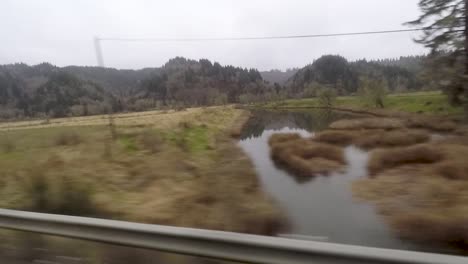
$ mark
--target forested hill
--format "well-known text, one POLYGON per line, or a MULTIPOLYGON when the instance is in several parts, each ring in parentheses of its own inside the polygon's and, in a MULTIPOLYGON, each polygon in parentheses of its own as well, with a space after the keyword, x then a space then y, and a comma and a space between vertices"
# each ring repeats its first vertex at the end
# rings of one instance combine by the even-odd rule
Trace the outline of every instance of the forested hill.
POLYGON ((301 69, 292 69, 285 72, 273 71, 261 73, 255 69, 248 69, 231 66, 223 66, 216 62, 213 63, 206 59, 194 60, 179 57, 169 60, 163 67, 137 70, 121 70, 109 68, 72 66, 64 67, 57 67, 47 63, 31 66, 20 64, 0 65, 0 119, 32 117, 53 117, 100 114, 109 112, 134 111, 167 107, 175 108, 230 103, 247 103, 292 98, 316 96, 318 90, 325 88, 334 89, 338 94, 347 95, 356 93, 362 79, 378 79, 390 91, 418 90, 422 88, 421 74, 425 57, 406 57, 390 60, 367 61, 363 60, 349 62, 344 57, 333 55, 325 55, 301 69))
POLYGON ((230 66, 225 66, 202 59, 198 61, 178 57, 170 60, 162 67, 137 70, 120 70, 109 68, 71 66, 60 68, 47 63, 31 66, 24 64, 13 64, 0 66, 0 119, 47 116, 55 117, 75 115, 85 115, 98 114, 110 112, 143 110, 158 107, 193 106, 239 102, 239 98, 243 93, 258 94, 263 93, 269 88, 264 82, 259 72, 254 69, 246 69, 230 66))
POLYGON ((374 60, 369 61, 365 60, 354 61, 350 62, 341 56, 335 55, 327 55, 321 57, 305 67, 301 69, 292 77, 288 81, 286 85, 290 93, 305 93, 313 95, 319 87, 329 87, 335 90, 341 95, 352 94, 357 92, 360 82, 363 78, 383 80, 389 91, 394 91, 417 90, 422 88, 422 82, 421 75, 425 58, 424 56, 403 57, 396 59, 374 60))

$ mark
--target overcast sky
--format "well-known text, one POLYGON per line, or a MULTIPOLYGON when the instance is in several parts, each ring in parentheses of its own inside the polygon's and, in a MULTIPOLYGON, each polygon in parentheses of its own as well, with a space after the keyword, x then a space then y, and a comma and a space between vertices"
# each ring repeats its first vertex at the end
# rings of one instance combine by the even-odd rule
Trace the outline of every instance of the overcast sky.
MULTIPOLYGON (((385 30, 405 28, 402 23, 416 18, 419 14, 416 0, 208 0, 126 0, 1 0, 0 7, 2 25, 0 29, 0 64, 23 62, 30 64, 49 62, 58 66, 75 65, 97 65, 92 37, 169 38, 269 36, 314 34, 385 30)), ((363 58, 390 58, 404 55, 423 54, 425 49, 411 40, 418 33, 399 33, 395 34, 305 39, 199 42, 102 42, 105 66, 119 68, 139 68, 160 66, 170 58, 180 56, 196 59, 205 58, 227 64, 264 70, 276 68, 302 67, 324 54, 340 54, 351 60, 363 58)))

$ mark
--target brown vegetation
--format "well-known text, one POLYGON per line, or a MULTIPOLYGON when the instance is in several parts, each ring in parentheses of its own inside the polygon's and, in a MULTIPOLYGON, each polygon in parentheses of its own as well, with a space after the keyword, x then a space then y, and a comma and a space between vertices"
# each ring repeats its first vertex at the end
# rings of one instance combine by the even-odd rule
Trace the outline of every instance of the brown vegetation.
POLYGON ((282 143, 290 143, 293 141, 302 139, 302 138, 299 134, 295 133, 282 133, 278 134, 275 134, 270 137, 268 141, 268 143, 271 147, 272 146, 282 143))
POLYGON ((419 145, 390 149, 380 149, 372 151, 370 155, 370 159, 368 165, 370 175, 374 175, 387 169, 392 168, 409 164, 425 164, 434 163, 441 160, 443 156, 443 154, 438 147, 428 144, 421 144, 419 145))
POLYGON ((441 117, 430 117, 424 116, 426 117, 416 116, 410 116, 405 119, 405 125, 410 128, 421 128, 436 131, 443 132, 447 132, 454 131, 457 127, 457 126, 453 121, 440 118, 441 117))
POLYGON ((364 130, 327 130, 316 134, 313 139, 315 141, 332 144, 343 146, 354 145, 364 149, 371 149, 379 147, 388 147, 407 146, 426 142, 430 140, 430 136, 428 132, 417 130, 399 129, 401 130, 392 130, 388 131, 380 129, 366 129, 364 130))
POLYGON ((402 129, 401 130, 383 131, 376 131, 372 134, 368 133, 368 135, 359 137, 356 143, 357 146, 366 149, 371 149, 379 147, 389 147, 408 146, 412 145, 426 142, 430 140, 430 136, 428 132, 423 131, 402 129))
POLYGON ((441 141, 434 143, 418 145, 404 148, 371 151, 369 168, 374 177, 370 179, 363 179, 354 183, 354 193, 361 198, 377 202, 378 208, 390 223, 401 236, 426 243, 450 245, 468 249, 468 166, 466 159, 468 152, 468 146, 441 141))
POLYGON ((356 130, 369 129, 384 129, 386 130, 404 128, 404 123, 400 119, 392 118, 361 118, 357 119, 345 119, 334 122, 329 126, 330 129, 345 130, 353 130, 358 129, 356 130))
POLYGON ((350 145, 354 143, 358 135, 356 132, 350 131, 341 131, 329 130, 325 130, 325 131, 317 133, 314 135, 313 140, 319 142, 337 145, 341 146, 345 146, 350 145))
POLYGON ((271 148, 271 155, 274 161, 283 166, 287 169, 300 176, 310 177, 319 174, 326 174, 343 168, 345 164, 345 160, 342 148, 327 144, 314 142, 308 139, 300 138, 300 136, 296 134, 276 134, 271 137, 269 141, 271 148))

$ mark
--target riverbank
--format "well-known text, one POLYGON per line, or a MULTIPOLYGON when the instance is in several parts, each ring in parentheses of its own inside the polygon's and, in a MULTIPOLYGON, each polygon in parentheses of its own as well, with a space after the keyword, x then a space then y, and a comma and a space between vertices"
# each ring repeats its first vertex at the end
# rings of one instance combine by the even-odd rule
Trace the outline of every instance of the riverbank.
POLYGON ((273 234, 283 221, 282 215, 270 198, 261 191, 251 163, 245 155, 236 145, 231 136, 246 119, 246 111, 229 107, 209 107, 167 112, 155 111, 107 116, 80 117, 29 123, 25 122, 2 123, 0 127, 2 135, 0 145, 0 206, 10 208, 53 213, 102 217, 149 223, 263 234, 273 234))
MULTIPOLYGON (((408 92, 410 93, 391 94, 386 97, 384 101, 385 109, 376 108, 358 96, 343 96, 337 97, 333 105, 334 110, 354 112, 360 114, 365 114, 377 116, 386 116, 390 112, 396 112, 419 113, 435 115, 460 115, 464 112, 462 106, 456 107, 449 104, 445 95, 440 92, 408 92)), ((306 98, 304 99, 293 99, 256 105, 256 107, 271 109, 290 109, 323 108, 320 104, 318 98, 306 98)))

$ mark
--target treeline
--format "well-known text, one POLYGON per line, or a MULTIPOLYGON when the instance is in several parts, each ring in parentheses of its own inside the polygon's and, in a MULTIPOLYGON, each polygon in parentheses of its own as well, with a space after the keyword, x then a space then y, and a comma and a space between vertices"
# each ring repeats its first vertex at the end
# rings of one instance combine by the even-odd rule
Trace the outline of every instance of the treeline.
POLYGON ((333 90, 337 95, 351 95, 357 93, 362 84, 374 80, 389 91, 419 90, 423 88, 423 73, 425 56, 403 57, 398 59, 370 61, 362 60, 350 62, 341 56, 326 55, 301 69, 292 69, 286 72, 274 71, 260 73, 255 69, 248 69, 231 66, 223 66, 205 59, 193 60, 179 57, 169 60, 163 67, 137 70, 119 70, 110 68, 70 66, 60 68, 47 63, 31 66, 24 64, 13 64, 0 66, 0 119, 35 117, 56 117, 100 114, 112 112, 135 111, 159 108, 181 108, 193 106, 216 105, 231 103, 247 103, 316 96, 325 88, 333 90))
POLYGON ((315 96, 320 89, 327 88, 334 90, 339 95, 351 95, 357 93, 363 82, 369 79, 381 81, 382 84, 388 92, 398 92, 416 90, 422 89, 424 84, 422 74, 425 57, 421 56, 403 57, 396 59, 377 60, 373 61, 361 60, 350 62, 341 56, 335 55, 327 55, 321 57, 297 72, 286 84, 286 89, 289 94, 298 97, 308 97, 315 96))
POLYGON ((236 103, 244 97, 253 95, 261 97, 273 87, 264 82, 258 70, 221 65, 204 59, 197 61, 179 57, 169 60, 163 67, 138 70, 123 70, 95 67, 84 67, 72 66, 60 68, 47 63, 31 66, 24 64, 14 64, 0 66, 0 119, 32 117, 56 117, 101 114, 110 112, 137 111, 158 108, 176 108, 206 105, 236 103))

